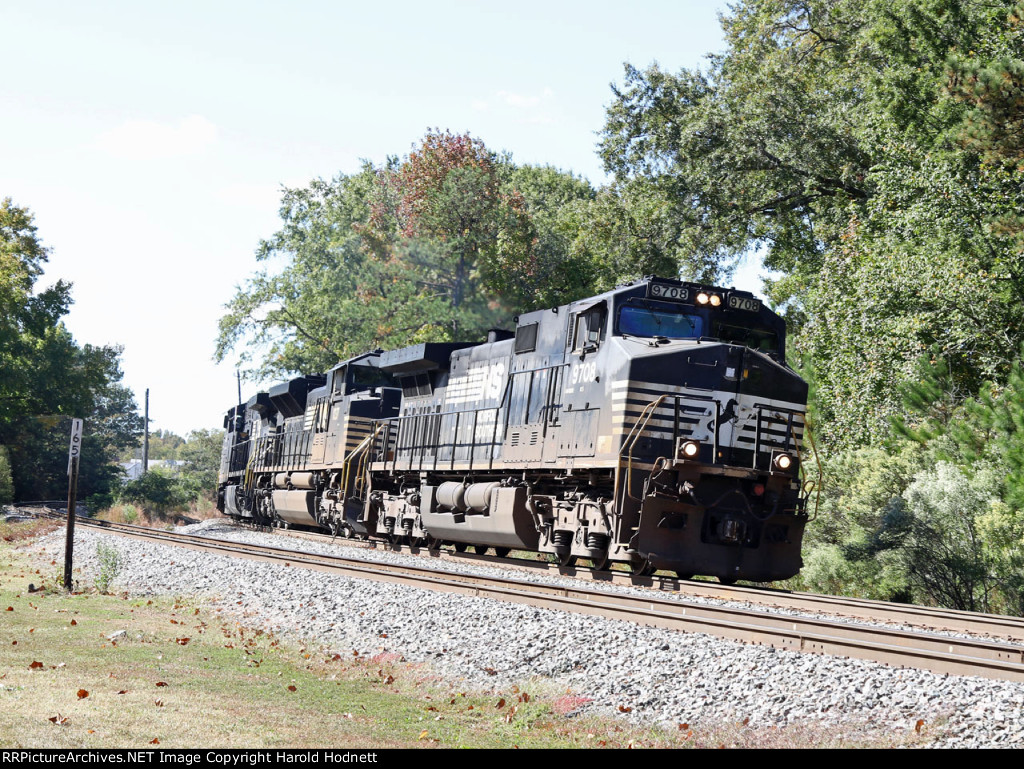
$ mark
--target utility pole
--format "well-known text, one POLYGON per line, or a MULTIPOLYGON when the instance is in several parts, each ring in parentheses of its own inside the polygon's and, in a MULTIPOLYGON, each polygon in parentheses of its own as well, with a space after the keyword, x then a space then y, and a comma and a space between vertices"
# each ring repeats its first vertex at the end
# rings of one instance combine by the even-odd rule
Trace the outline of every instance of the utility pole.
POLYGON ((144 420, 145 424, 144 431, 143 462, 143 467, 142 474, 144 475, 148 472, 149 450, 149 389, 147 387, 145 397, 145 415, 144 420))
POLYGON ((83 425, 83 420, 73 417, 70 442, 68 472, 69 480, 68 495, 66 541, 65 546, 64 588, 70 592, 73 588, 72 572, 73 566, 73 552, 76 500, 83 425))

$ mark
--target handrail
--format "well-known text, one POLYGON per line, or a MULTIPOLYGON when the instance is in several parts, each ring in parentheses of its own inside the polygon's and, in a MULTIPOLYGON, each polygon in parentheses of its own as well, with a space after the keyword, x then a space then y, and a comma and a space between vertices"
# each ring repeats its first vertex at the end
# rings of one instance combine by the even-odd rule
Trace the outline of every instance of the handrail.
POLYGON ((427 423, 427 429, 422 430, 422 442, 416 442, 417 430, 412 430, 413 442, 402 447, 400 440, 396 440, 394 457, 392 461, 393 470, 399 464, 398 455, 403 449, 419 453, 419 470, 423 470, 428 448, 433 450, 432 466, 425 468, 435 470, 443 460, 446 469, 454 468, 458 448, 463 447, 468 448, 467 459, 472 469, 478 461, 475 455, 478 449, 487 449, 487 456, 479 460, 480 464, 489 468, 493 467, 495 448, 501 444, 497 441, 499 420, 503 405, 434 413, 400 415, 387 418, 378 423, 390 431, 393 424, 397 427, 399 436, 403 433, 402 426, 408 424, 416 425, 416 419, 427 423), (477 440, 477 432, 482 429, 479 415, 484 412, 494 412, 494 423, 492 427, 490 443, 477 440), (446 418, 455 424, 448 424, 453 437, 451 441, 441 441, 442 425, 446 418), (472 416, 472 430, 465 443, 460 443, 460 430, 470 424, 469 416, 472 416), (451 448, 451 456, 442 460, 441 453, 446 448, 451 448), (430 420, 435 420, 433 429, 430 420))
POLYGON ((627 469, 626 486, 625 491, 627 496, 635 501, 640 501, 638 497, 634 497, 632 493, 632 467, 633 449, 658 407, 669 397, 679 397, 663 394, 646 405, 625 440, 619 456, 620 464, 624 453, 628 450, 626 471, 627 469))
POLYGON ((356 472, 356 485, 353 490, 354 492, 362 488, 360 482, 365 472, 366 460, 369 453, 368 449, 375 440, 380 431, 384 427, 383 423, 378 423, 374 428, 345 458, 343 463, 340 490, 342 494, 346 496, 351 475, 352 462, 358 457, 360 458, 359 466, 356 472))

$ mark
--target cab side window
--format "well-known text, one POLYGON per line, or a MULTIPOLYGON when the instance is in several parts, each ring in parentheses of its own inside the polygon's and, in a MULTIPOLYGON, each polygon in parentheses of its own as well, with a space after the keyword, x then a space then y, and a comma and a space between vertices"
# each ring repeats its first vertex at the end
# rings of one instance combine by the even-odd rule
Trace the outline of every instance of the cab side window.
POLYGON ((604 302, 598 305, 581 311, 575 318, 573 334, 571 338, 571 349, 579 352, 596 349, 599 345, 604 336, 604 329, 607 312, 604 302))

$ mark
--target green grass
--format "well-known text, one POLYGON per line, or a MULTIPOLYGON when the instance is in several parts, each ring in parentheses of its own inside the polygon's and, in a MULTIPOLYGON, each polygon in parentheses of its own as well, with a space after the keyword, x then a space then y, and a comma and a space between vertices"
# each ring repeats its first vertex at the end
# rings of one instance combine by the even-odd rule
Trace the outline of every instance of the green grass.
POLYGON ((494 692, 470 692, 437 679, 428 669, 386 654, 372 658, 291 644, 228 617, 214 605, 183 598, 145 598, 88 591, 70 595, 59 589, 59 564, 45 560, 32 562, 15 545, 38 532, 34 524, 0 525, 0 740, 0 748, 144 748, 155 744, 163 748, 396 747, 487 748, 799 746, 828 746, 828 737, 815 730, 751 730, 740 724, 678 728, 670 731, 632 726, 623 719, 573 716, 572 709, 587 698, 584 693, 553 690, 551 684, 525 684, 494 692))

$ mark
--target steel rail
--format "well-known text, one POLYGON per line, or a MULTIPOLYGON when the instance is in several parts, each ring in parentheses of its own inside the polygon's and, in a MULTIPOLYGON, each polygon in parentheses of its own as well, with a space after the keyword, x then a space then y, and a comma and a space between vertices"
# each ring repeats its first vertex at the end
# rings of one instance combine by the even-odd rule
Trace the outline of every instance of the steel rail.
MULTIPOLYGON (((687 580, 657 575, 642 577, 633 576, 627 572, 596 570, 581 566, 565 567, 552 563, 521 558, 501 558, 497 556, 441 551, 440 555, 444 559, 508 566, 529 571, 581 578, 600 584, 647 587, 688 596, 756 604, 785 610, 811 612, 867 621, 917 626, 926 629, 1002 638, 1006 640, 1024 642, 1024 618, 866 599, 798 592, 767 587, 729 586, 714 582, 687 580)), ((357 541, 337 540, 326 534, 293 530, 276 530, 285 536, 320 541, 330 541, 352 547, 361 546, 357 541)), ((362 546, 376 547, 383 546, 395 551, 424 554, 428 549, 394 546, 372 541, 362 546)))
MULTIPOLYGON (((386 548, 394 552, 427 553, 434 559, 481 563, 584 579, 600 584, 653 588, 686 596, 761 605, 771 608, 836 616, 846 618, 913 626, 926 630, 966 633, 978 637, 989 637, 1024 643, 1024 618, 855 598, 797 592, 765 587, 730 586, 712 582, 685 580, 662 576, 635 577, 626 572, 595 570, 580 566, 563 567, 552 563, 521 558, 504 558, 467 552, 429 551, 425 548, 410 548, 372 541, 368 542, 341 540, 327 534, 294 530, 273 530, 290 537, 332 542, 352 547, 386 548)), ((23 503, 23 506, 49 507, 53 502, 23 503)), ((50 512, 63 517, 63 512, 57 513, 50 508, 50 512)), ((107 522, 93 521, 99 526, 107 522)))
POLYGON ((115 534, 236 557, 241 557, 358 578, 526 604, 531 606, 631 621, 651 626, 709 634, 738 641, 761 644, 792 651, 827 654, 874 661, 893 666, 919 668, 947 674, 980 676, 1001 680, 1024 681, 1024 646, 974 638, 956 638, 933 633, 845 623, 816 617, 778 615, 766 610, 702 604, 656 596, 635 596, 582 587, 542 585, 514 578, 462 574, 429 567, 375 563, 341 556, 316 555, 277 547, 236 543, 124 525, 100 522, 99 528, 115 534))

